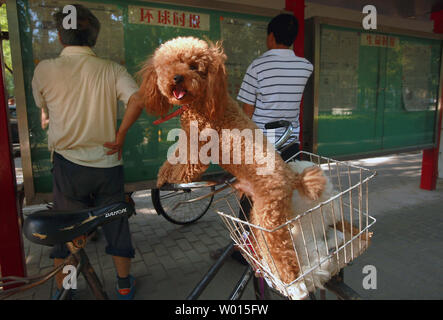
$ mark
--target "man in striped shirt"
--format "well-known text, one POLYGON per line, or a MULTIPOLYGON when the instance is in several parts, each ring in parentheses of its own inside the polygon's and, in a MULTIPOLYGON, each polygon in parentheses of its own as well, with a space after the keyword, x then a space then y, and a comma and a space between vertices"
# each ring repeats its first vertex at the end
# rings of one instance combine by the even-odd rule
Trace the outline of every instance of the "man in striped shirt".
MULTIPOLYGON (((299 151, 299 143, 291 143, 298 140, 300 127, 299 122, 300 104, 305 86, 313 70, 312 64, 306 59, 296 56, 290 48, 298 34, 298 22, 294 16, 286 14, 280 14, 270 21, 267 31, 267 46, 269 50, 253 61, 246 71, 237 99, 243 103, 243 110, 257 125, 266 135, 265 124, 269 122, 280 120, 286 120, 291 122, 295 130, 291 137, 285 144, 281 154, 284 161, 299 151)), ((239 213, 239 218, 244 219, 248 217, 251 208, 251 204, 247 197, 243 196, 240 201, 241 209, 239 213)), ((243 264, 248 264, 239 251, 235 251, 231 254, 232 258, 243 264)), ((213 259, 219 258, 224 249, 217 249, 210 254, 213 259)), ((274 133, 277 140, 284 132, 285 128, 278 128, 274 133)))
MULTIPOLYGON (((291 122, 295 131, 285 145, 298 140, 300 127, 299 122, 300 104, 305 86, 313 70, 313 65, 304 58, 296 56, 290 48, 296 38, 298 31, 298 21, 294 16, 287 14, 280 14, 272 19, 268 25, 267 34, 267 46, 269 50, 252 62, 246 72, 237 99, 243 103, 243 110, 257 125, 266 135, 265 124, 269 122, 280 120, 286 120, 291 122)), ((288 149, 283 151, 281 155, 284 159, 299 151, 297 143, 288 149)), ((284 132, 284 127, 275 130, 275 138, 278 139, 284 132)))

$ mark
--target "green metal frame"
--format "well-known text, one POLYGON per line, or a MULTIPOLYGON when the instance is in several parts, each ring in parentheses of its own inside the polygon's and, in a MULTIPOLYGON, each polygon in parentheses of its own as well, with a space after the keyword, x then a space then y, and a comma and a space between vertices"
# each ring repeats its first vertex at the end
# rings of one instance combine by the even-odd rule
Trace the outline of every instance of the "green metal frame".
MULTIPOLYGON (((320 59, 321 41, 320 36, 321 26, 325 25, 334 27, 347 28, 352 29, 352 31, 359 30, 366 32, 360 24, 353 22, 322 17, 315 17, 307 20, 306 27, 307 34, 305 39, 312 39, 311 43, 307 42, 307 58, 314 63, 314 72, 313 77, 308 84, 304 97, 305 101, 305 109, 303 123, 305 141, 304 148, 318 154, 319 136, 319 106, 319 93, 320 67, 320 59), (309 134, 313 134, 311 138, 307 138, 309 134)), ((439 89, 435 113, 435 123, 434 138, 432 143, 421 144, 413 146, 407 146, 395 148, 383 149, 366 152, 360 152, 337 155, 333 155, 336 159, 351 159, 403 152, 426 149, 434 147, 436 143, 437 127, 437 116, 441 110, 441 98, 440 94, 442 85, 443 59, 440 51, 439 55, 440 59, 439 89)), ((375 33, 387 33, 396 36, 403 36, 426 39, 440 40, 440 49, 443 38, 441 35, 411 30, 400 29, 389 27, 379 26, 375 33)))

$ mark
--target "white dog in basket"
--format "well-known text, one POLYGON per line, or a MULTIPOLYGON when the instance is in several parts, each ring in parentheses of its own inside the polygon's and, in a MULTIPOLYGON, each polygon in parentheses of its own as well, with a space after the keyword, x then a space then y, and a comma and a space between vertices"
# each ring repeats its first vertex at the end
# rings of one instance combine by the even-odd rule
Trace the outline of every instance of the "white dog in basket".
MULTIPOLYGON (((291 230, 300 266, 301 273, 306 275, 303 279, 295 283, 288 288, 289 294, 296 299, 303 299, 316 288, 323 288, 323 286, 332 276, 337 270, 336 260, 328 258, 330 254, 336 247, 342 245, 344 238, 343 233, 333 228, 334 224, 341 220, 340 208, 338 199, 333 200, 317 209, 305 214, 304 213, 338 194, 328 177, 327 178, 325 189, 320 198, 316 200, 311 200, 302 196, 295 190, 293 196, 294 218, 302 214, 300 218, 296 219, 291 230)), ((294 171, 301 173, 307 167, 315 166, 314 163, 306 161, 293 161, 288 163, 294 171)))
MULTIPOLYGON (((310 292, 314 292, 316 288, 324 289, 324 285, 350 261, 351 256, 355 258, 363 252, 368 246, 372 233, 362 235, 350 241, 357 233, 344 216, 349 216, 349 212, 344 214, 340 191, 336 190, 328 176, 324 174, 327 180, 324 192, 318 200, 312 200, 302 196, 295 190, 292 197, 294 211, 288 218, 294 221, 290 229, 300 268, 301 279, 288 286, 282 283, 274 269, 263 260, 259 261, 261 266, 254 269, 263 269, 264 273, 258 272, 267 280, 268 284, 293 299, 299 300, 307 298, 310 292), (310 210, 318 206, 316 210, 310 210)), ((288 163, 294 171, 300 173, 308 167, 316 165, 312 162, 296 160, 288 163)), ((249 241, 244 242, 244 237, 249 238, 243 234, 243 250, 256 259, 254 250, 248 248, 249 241)))
MULTIPOLYGON (((362 235, 350 241, 358 232, 355 227, 351 226, 344 217, 343 208, 340 203, 341 199, 337 197, 331 201, 327 201, 340 193, 325 174, 327 180, 324 192, 319 199, 313 200, 300 196, 296 190, 293 195, 293 218, 300 217, 294 221, 291 231, 303 278, 286 288, 292 299, 304 299, 317 288, 324 289, 324 284, 350 261, 352 257, 357 257, 368 247, 370 238, 373 234, 362 235), (306 212, 322 203, 324 203, 318 208, 309 212, 306 212), (342 231, 338 230, 343 223, 342 231), (346 241, 346 247, 342 247, 346 241)), ((304 161, 294 161, 288 163, 293 170, 300 173, 306 168, 315 165, 315 163, 304 161)))

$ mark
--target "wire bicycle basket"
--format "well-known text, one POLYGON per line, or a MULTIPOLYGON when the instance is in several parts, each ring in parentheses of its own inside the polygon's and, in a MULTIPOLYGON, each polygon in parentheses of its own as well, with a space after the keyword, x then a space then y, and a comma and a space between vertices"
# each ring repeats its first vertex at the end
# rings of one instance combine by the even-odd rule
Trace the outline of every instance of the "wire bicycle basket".
POLYGON ((290 299, 304 299, 310 293, 319 288, 324 289, 323 285, 349 263, 364 252, 368 248, 373 233, 369 231, 376 220, 368 214, 368 182, 376 175, 375 171, 310 153, 301 151, 287 161, 292 168, 300 173, 307 167, 315 165, 321 168, 328 181, 321 197, 316 202, 302 197, 294 189, 293 202, 294 212, 289 213, 285 223, 271 230, 249 222, 244 203, 245 199, 240 200, 234 190, 216 201, 216 211, 228 229, 232 240, 256 273, 267 281, 268 285, 290 299), (284 228, 289 232, 294 254, 300 270, 297 278, 289 283, 282 282, 280 273, 268 248, 266 233, 272 233, 284 228), (293 161, 298 155, 306 161, 293 161), (262 237, 261 241, 257 241, 257 237, 262 237))

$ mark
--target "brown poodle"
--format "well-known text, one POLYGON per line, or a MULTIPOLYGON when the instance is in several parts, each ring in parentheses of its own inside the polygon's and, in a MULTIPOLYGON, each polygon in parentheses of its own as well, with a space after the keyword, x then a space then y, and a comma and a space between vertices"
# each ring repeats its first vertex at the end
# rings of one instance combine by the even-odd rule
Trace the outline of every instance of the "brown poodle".
MULTIPOLYGON (((270 143, 263 147, 267 140, 255 124, 245 115, 240 107, 228 94, 226 69, 224 64, 226 57, 220 45, 209 44, 205 41, 190 37, 180 37, 162 44, 147 62, 141 72, 143 79, 141 89, 144 95, 147 113, 163 116, 175 105, 183 105, 187 108, 181 115, 181 126, 187 136, 187 153, 192 158, 190 142, 190 122, 197 123, 199 132, 207 128, 215 130, 221 138, 224 130, 240 129, 234 137, 241 140, 242 151, 241 162, 235 162, 233 146, 220 138, 219 152, 220 166, 238 179, 237 187, 251 196, 253 201, 253 207, 250 214, 251 223, 271 230, 285 223, 292 210, 291 198, 295 187, 302 194, 314 200, 321 194, 326 181, 318 168, 307 169, 301 174, 297 174, 282 160, 270 143), (260 175, 257 170, 265 167, 264 159, 270 155, 275 155, 275 160, 272 172, 260 175), (240 131, 249 129, 259 133, 261 139, 240 139, 240 131), (252 147, 266 150, 261 154, 254 154, 252 162, 246 160, 246 155, 252 154, 252 147)), ((282 281, 289 283, 298 277, 299 269, 288 229, 282 228, 274 232, 264 232, 262 236, 255 232, 261 249, 259 254, 278 270, 282 281), (271 254, 273 262, 267 252, 271 254)), ((196 181, 210 165, 201 161, 194 162, 189 160, 185 163, 172 164, 167 160, 159 170, 157 183, 159 187, 166 183, 179 183, 196 181)), ((207 142, 199 140, 198 151, 207 142)))

